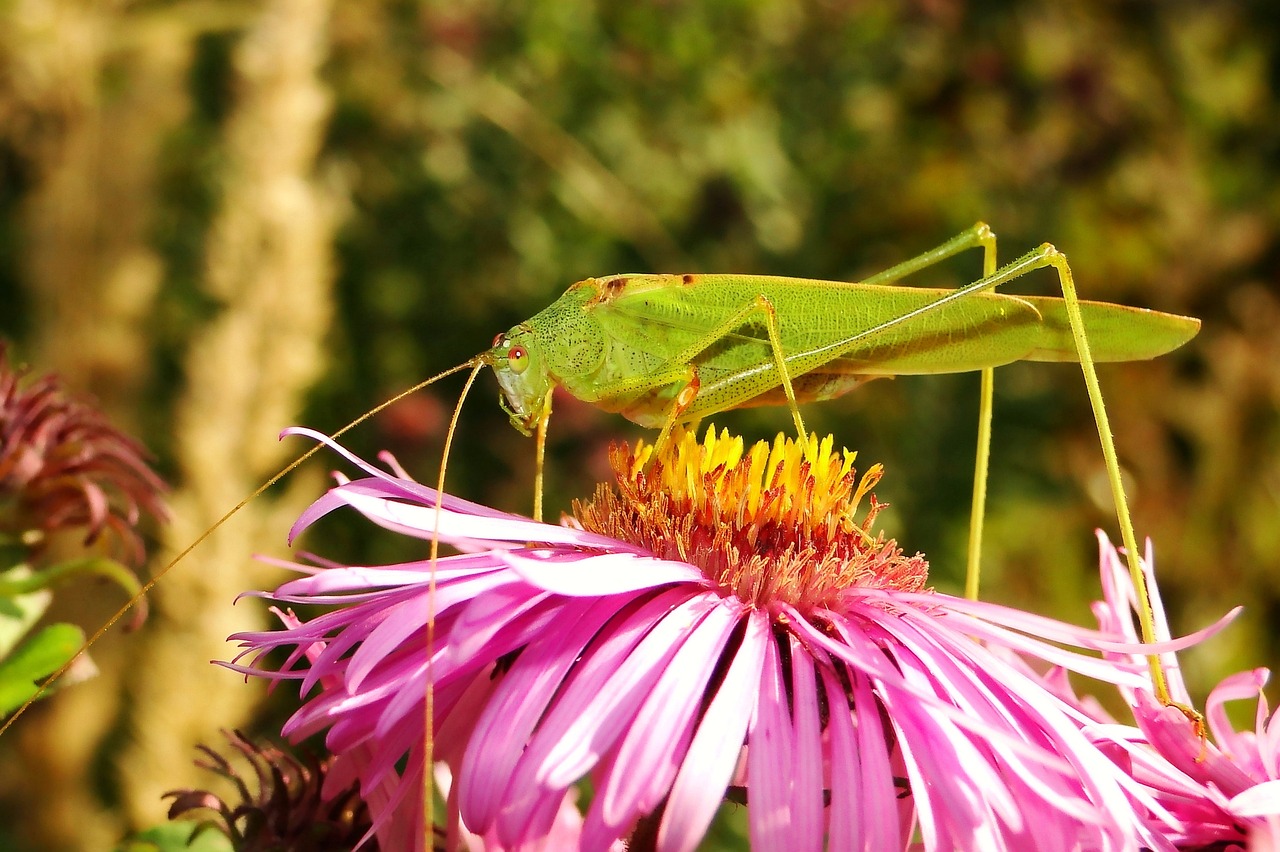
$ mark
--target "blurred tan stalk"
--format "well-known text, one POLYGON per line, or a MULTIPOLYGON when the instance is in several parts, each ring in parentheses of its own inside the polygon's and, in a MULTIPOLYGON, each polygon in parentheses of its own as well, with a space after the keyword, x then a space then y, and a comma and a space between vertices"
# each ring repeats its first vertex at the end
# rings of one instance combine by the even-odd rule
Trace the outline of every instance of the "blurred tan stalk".
MULTIPOLYGON (((5 73, 0 98, 0 124, 11 143, 33 163, 34 183, 22 209, 25 243, 22 272, 32 300, 38 368, 60 372, 69 387, 91 391, 118 424, 133 431, 138 393, 145 383, 149 341, 145 326, 162 274, 159 259, 146 243, 146 229, 154 208, 154 169, 159 141, 187 114, 181 75, 189 60, 190 44, 163 38, 130 41, 130 50, 117 51, 118 39, 131 22, 109 3, 28 0, 0 6, 0 55, 5 73), (103 96, 102 77, 110 64, 129 82, 113 98, 103 96)), ((43 707, 16 731, 23 762, 6 770, 5 785, 21 795, 22 833, 37 848, 105 848, 119 836, 118 820, 104 809, 90 788, 92 760, 119 711, 123 659, 117 647, 103 647, 95 656, 102 675, 43 707)), ((78 606, 86 621, 105 618, 102 606, 78 606)))
MULTIPOLYGON (((191 347, 187 361, 188 390, 177 411, 176 438, 184 485, 173 501, 176 520, 167 530, 170 551, 184 546, 288 459, 294 448, 270 440, 281 426, 296 421, 306 390, 324 369, 323 341, 331 317, 331 245, 338 206, 337 192, 312 180, 331 101, 317 74, 326 56, 330 5, 316 0, 270 0, 234 52, 238 97, 227 127, 228 170, 222 203, 207 246, 208 292, 226 307, 191 347)), ((258 695, 233 676, 202 661, 228 656, 227 634, 246 627, 253 608, 228 606, 238 592, 264 585, 265 569, 250 558, 266 542, 277 541, 307 495, 293 499, 253 502, 223 533, 212 538, 159 587, 155 602, 156 633, 138 649, 129 677, 132 744, 119 760, 127 815, 140 825, 163 817, 162 792, 201 781, 191 762, 195 743, 216 741, 215 730, 246 723, 258 695)))
MULTIPOLYGON (((74 386, 90 390, 123 426, 133 427, 149 360, 148 322, 165 271, 146 238, 156 208, 155 167, 161 142, 187 115, 186 75, 195 38, 210 22, 209 8, 196 4, 136 15, 125 3, 23 0, 0 10, 0 52, 9 72, 0 115, 39 171, 25 212, 28 241, 24 272, 37 312, 41 367, 58 370, 74 386)), ((331 315, 331 243, 340 193, 312 180, 331 100, 317 73, 327 54, 330 4, 316 0, 269 0, 256 9, 233 58, 238 86, 224 141, 226 169, 218 214, 206 241, 207 291, 222 311, 192 342, 186 358, 187 392, 175 408, 175 450, 181 477, 172 499, 174 522, 165 532, 164 551, 175 553, 280 466, 290 451, 272 440, 279 428, 296 421, 304 393, 324 367, 322 345, 331 315)), ((192 764, 195 743, 217 741, 217 728, 245 724, 258 697, 233 675, 206 662, 228 657, 227 633, 264 626, 252 607, 230 608, 235 594, 270 580, 250 556, 280 535, 307 496, 253 503, 158 586, 147 631, 127 641, 129 660, 107 653, 102 678, 62 695, 21 726, 24 832, 36 848, 109 849, 125 828, 94 794, 92 771, 114 722, 128 741, 113 762, 125 818, 139 826, 163 820, 162 792, 201 781, 192 764)))

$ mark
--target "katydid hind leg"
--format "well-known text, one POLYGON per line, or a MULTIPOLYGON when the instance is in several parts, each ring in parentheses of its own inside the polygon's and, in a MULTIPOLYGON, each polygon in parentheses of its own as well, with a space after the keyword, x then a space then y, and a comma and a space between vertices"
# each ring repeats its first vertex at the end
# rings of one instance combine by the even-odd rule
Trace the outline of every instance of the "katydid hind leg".
MULTIPOLYGON (((965 595, 974 601, 979 598, 982 541, 985 521, 985 507, 987 492, 993 416, 994 384, 994 367, 986 367, 980 371, 980 388, 974 473, 969 536, 967 552, 965 595)), ((984 251, 983 278, 990 277, 997 269, 996 237, 989 228, 985 230, 989 240, 982 243, 984 251)))
POLYGON ((982 541, 983 537, 992 430, 994 387, 994 368, 988 367, 981 370, 977 438, 971 507, 970 528, 967 552, 965 596, 973 601, 979 598, 982 541))
MULTIPOLYGON (((1157 640, 1152 606, 1125 491, 1112 432, 1084 327, 1073 276, 1065 256, 1050 244, 1044 244, 1023 258, 1032 260, 1026 271, 1047 265, 1056 271, 1080 361, 1096 425, 1132 580, 1136 591, 1138 614, 1143 641, 1150 643, 1157 640)), ((1172 703, 1163 666, 1158 655, 1149 655, 1148 662, 1156 698, 1166 705, 1172 703)))
MULTIPOLYGON (((975 282, 948 293, 930 303, 823 348, 822 354, 835 358, 896 327, 910 322, 932 311, 975 294, 989 291, 1038 269, 1051 268, 1056 271, 1077 355, 1081 364, 1102 450, 1131 574, 1137 592, 1140 625, 1143 641, 1154 642, 1154 624, 1151 606, 1113 439, 1085 329, 1072 274, 1064 255, 1053 246, 1045 243, 975 282)), ((1149 662, 1156 695, 1166 705, 1170 701, 1166 679, 1159 658, 1151 655, 1149 662)))
MULTIPOLYGON (((979 411, 970 522, 970 529, 966 560, 966 595, 974 600, 978 597, 981 547, 985 515, 985 504, 989 467, 994 379, 994 368, 984 368, 981 372, 979 411)), ((890 284, 970 249, 979 248, 983 249, 983 279, 993 275, 997 268, 996 235, 986 223, 978 223, 935 248, 907 260, 861 281, 870 284, 890 284)))
MULTIPOLYGON (((1072 275, 1064 255, 1051 245, 1046 243, 975 282, 950 292, 928 304, 858 333, 830 347, 835 357, 897 326, 911 321, 929 312, 969 296, 987 291, 1039 269, 1051 268, 1056 271, 1075 345, 1084 375, 1112 485, 1118 515, 1127 548, 1134 548, 1133 535, 1110 429, 1084 327, 1072 275)), ((1138 559, 1135 549, 1130 557, 1138 559)))
MULTIPOLYGON (((982 575, 982 531, 987 518, 987 478, 991 470, 991 426, 992 410, 996 395, 996 367, 983 367, 978 393, 978 444, 973 463, 973 498, 969 505, 969 548, 965 555, 965 572, 964 591, 969 600, 978 600, 978 592, 982 575)), ((973 230, 982 230, 982 277, 989 278, 996 273, 996 234, 980 222, 973 230)))
MULTIPOLYGON (((1084 326, 1073 276, 1065 256, 1050 244, 1046 243, 999 269, 992 274, 944 296, 930 304, 855 336, 850 342, 851 346, 933 309, 973 294, 987 291, 1039 269, 1052 268, 1056 273, 1096 425, 1130 571, 1137 595, 1137 606, 1143 642, 1155 642, 1154 619, 1131 518, 1111 429, 1084 326)), ((1158 656, 1152 655, 1148 659, 1156 697, 1164 704, 1170 703, 1166 677, 1158 656)))
POLYGON ((860 281, 865 284, 891 284, 919 271, 935 265, 970 249, 983 248, 985 262, 991 264, 984 267, 984 276, 989 275, 995 271, 995 252, 996 238, 994 233, 986 223, 978 222, 970 228, 932 249, 860 281))

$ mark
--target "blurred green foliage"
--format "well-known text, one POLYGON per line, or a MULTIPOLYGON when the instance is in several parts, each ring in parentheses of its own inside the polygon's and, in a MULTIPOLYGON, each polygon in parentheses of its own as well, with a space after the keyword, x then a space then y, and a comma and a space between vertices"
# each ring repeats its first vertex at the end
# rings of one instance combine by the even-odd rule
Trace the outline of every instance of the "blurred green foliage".
MULTIPOLYGON (((995 228, 1005 260, 1047 240, 1069 254, 1083 296, 1202 316, 1205 330, 1188 348, 1156 363, 1104 367, 1101 377, 1132 488, 1138 534, 1154 537, 1158 570, 1176 632, 1196 628, 1243 601, 1246 619, 1186 666, 1201 691, 1227 672, 1280 660, 1280 334, 1280 49, 1280 20, 1269 2, 793 2, 786 0, 639 3, 364 0, 334 6, 324 76, 334 102, 315 176, 347 200, 335 245, 337 310, 325 380, 314 388, 303 423, 330 431, 397 391, 486 349, 495 334, 542 308, 574 280, 624 271, 737 272, 854 280, 932 247, 981 218, 995 228)), ((987 543, 987 596, 1082 621, 1098 589, 1093 528, 1116 528, 1079 370, 1057 365, 1016 365, 998 372, 987 543)), ((163 285, 153 302, 151 356, 136 406, 166 464, 175 467, 164 414, 184 380, 180 363, 188 336, 225 307, 203 289, 205 237, 219 201, 225 118, 238 98, 231 55, 259 4, 230 4, 214 15, 198 1, 121 5, 116 35, 162 20, 189 49, 182 120, 153 127, 161 152, 147 201, 149 245, 163 260, 163 285)), ((805 410, 809 424, 889 468, 878 495, 894 507, 882 517, 907 548, 929 554, 939 588, 958 589, 967 529, 976 413, 976 375, 877 381, 849 398, 805 410)), ((26 102, 11 84, 0 97, 0 332, 24 342, 38 338, 37 289, 25 253, 29 204, 48 162, 38 140, 56 132, 57 105, 26 102)), ((534 445, 509 427, 485 375, 465 408, 449 471, 450 491, 515 511, 530 508, 534 445)), ((604 476, 607 442, 638 434, 628 423, 559 397, 549 445, 548 504, 554 514, 604 476)), ((420 479, 435 481, 443 432, 462 381, 455 377, 397 405, 349 438, 362 454, 388 448, 420 479)), ((337 523, 311 548, 361 561, 400 556, 337 523)), ((791 428, 785 410, 756 410, 716 419, 753 439, 791 428)), ((977 253, 921 275, 921 283, 952 287, 979 276, 977 253)), ((128 51, 121 51, 97 92, 105 103, 131 84, 128 51)), ((18 66, 23 46, 7 40, 0 71, 18 66)), ((1050 293, 1051 275, 1019 285, 1050 293)))

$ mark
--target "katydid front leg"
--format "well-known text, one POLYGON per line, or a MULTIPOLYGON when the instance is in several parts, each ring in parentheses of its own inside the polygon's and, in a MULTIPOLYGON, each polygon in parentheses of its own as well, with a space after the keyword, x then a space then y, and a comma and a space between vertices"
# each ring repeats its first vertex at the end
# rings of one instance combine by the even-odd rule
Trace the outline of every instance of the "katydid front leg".
POLYGON ((551 414, 554 388, 547 392, 544 398, 541 415, 537 422, 536 435, 535 467, 533 517, 535 521, 542 522, 544 474, 547 434, 548 427, 551 414))

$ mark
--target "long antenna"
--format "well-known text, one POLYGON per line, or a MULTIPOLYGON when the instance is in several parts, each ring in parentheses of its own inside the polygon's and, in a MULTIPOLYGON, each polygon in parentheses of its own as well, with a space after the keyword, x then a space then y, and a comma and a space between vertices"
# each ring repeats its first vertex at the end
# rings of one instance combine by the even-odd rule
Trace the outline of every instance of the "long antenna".
MULTIPOLYGON (((156 585, 163 577, 197 547, 249 503, 258 497, 320 450, 325 445, 317 444, 271 477, 252 493, 224 514, 190 544, 167 563, 152 577, 98 629, 89 637, 76 654, 40 684, 35 693, 24 702, 0 727, 0 737, 12 726, 14 722, 58 680, 118 621, 156 585)), ((333 433, 332 437, 337 438, 402 399, 443 378, 468 368, 478 369, 485 363, 479 355, 411 387, 366 412, 333 433)))

